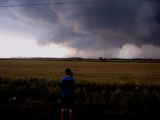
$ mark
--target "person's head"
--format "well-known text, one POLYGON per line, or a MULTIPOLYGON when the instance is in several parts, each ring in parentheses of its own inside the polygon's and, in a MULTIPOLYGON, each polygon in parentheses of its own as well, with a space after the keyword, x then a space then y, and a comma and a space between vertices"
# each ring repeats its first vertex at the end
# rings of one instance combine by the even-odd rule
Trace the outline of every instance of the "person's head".
POLYGON ((65 74, 69 76, 73 76, 73 73, 71 69, 69 68, 68 68, 65 70, 65 74))

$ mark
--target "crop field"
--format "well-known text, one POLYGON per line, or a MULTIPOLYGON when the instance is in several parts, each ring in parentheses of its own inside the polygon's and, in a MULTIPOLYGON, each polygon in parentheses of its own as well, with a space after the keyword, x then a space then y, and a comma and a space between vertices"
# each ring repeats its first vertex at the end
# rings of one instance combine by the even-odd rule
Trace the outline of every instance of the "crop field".
POLYGON ((117 83, 115 84, 134 83, 138 85, 141 84, 146 84, 150 85, 153 84, 160 85, 160 61, 158 62, 123 62, 124 61, 117 62, 113 62, 111 61, 107 62, 103 62, 91 61, 93 62, 87 61, 89 62, 83 61, 62 61, 40 60, 27 60, 23 59, 17 60, 11 59, 3 60, 4 59, 0 60, 0 75, 2 78, 19 79, 27 79, 34 78, 38 79, 55 80, 59 80, 63 75, 64 77, 64 72, 65 68, 69 67, 73 70, 74 74, 74 76, 77 80, 77 82, 82 81, 88 82, 91 83, 97 83, 104 84, 102 83, 112 84, 117 83))
POLYGON ((44 59, 0 59, 0 112, 5 116, 6 114, 17 119, 36 119, 40 120, 48 119, 54 119, 54 118, 58 120, 59 116, 59 98, 60 90, 59 81, 64 75, 64 70, 69 67, 73 70, 76 81, 75 92, 75 111, 74 115, 76 120, 99 119, 105 117, 106 119, 115 116, 127 114, 133 115, 137 114, 152 115, 155 113, 160 113, 159 109, 160 107, 160 60, 108 60, 104 61, 94 60, 66 60, 44 59))

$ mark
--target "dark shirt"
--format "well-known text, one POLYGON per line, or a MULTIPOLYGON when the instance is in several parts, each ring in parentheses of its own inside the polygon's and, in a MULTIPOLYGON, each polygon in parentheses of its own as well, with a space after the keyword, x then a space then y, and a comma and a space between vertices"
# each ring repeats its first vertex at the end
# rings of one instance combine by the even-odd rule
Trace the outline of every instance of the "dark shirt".
POLYGON ((75 79, 73 77, 67 76, 68 77, 63 77, 65 78, 61 79, 61 96, 64 97, 62 96, 74 95, 74 89, 75 79))

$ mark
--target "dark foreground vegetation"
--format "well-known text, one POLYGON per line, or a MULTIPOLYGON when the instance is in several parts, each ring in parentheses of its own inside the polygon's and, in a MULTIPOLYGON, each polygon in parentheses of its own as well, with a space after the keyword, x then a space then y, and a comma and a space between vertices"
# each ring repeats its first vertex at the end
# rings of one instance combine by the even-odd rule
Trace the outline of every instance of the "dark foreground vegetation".
MULTIPOLYGON (((90 83, 83 81, 81 81, 76 84, 75 89, 76 96, 75 97, 74 120, 86 120, 109 119, 107 120, 116 119, 131 119, 131 118, 135 119, 140 116, 145 117, 149 117, 153 118, 160 113, 160 85, 137 85, 133 83, 117 84, 100 84, 90 83)), ((24 80, 20 79, 14 80, 0 78, 0 110, 1 118, 7 119, 26 120, 60 120, 59 93, 60 95, 59 81, 52 80, 38 79, 34 79, 24 80)))

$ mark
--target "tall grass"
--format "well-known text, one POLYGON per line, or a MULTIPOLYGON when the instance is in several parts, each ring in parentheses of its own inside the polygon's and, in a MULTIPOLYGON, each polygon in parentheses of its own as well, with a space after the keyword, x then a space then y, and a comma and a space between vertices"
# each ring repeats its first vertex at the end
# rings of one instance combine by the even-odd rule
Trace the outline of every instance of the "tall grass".
MULTIPOLYGON (((128 83, 122 84, 100 84, 85 82, 81 82, 77 83, 75 87, 75 104, 78 105, 90 105, 88 104, 95 105, 100 105, 107 106, 105 107, 111 111, 109 112, 118 112, 122 113, 133 112, 137 112, 137 110, 142 111, 149 111, 153 112, 157 110, 160 106, 160 86, 154 85, 144 85, 138 86, 135 84, 128 83)), ((50 102, 54 104, 59 104, 60 96, 60 88, 59 83, 58 81, 41 79, 33 79, 21 80, 23 79, 12 80, 0 78, 0 100, 1 104, 3 104, 10 103, 8 104, 17 103, 25 103, 32 104, 32 102, 50 102)))

